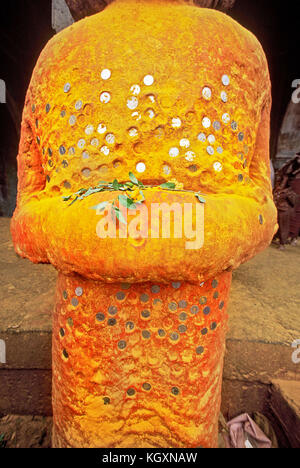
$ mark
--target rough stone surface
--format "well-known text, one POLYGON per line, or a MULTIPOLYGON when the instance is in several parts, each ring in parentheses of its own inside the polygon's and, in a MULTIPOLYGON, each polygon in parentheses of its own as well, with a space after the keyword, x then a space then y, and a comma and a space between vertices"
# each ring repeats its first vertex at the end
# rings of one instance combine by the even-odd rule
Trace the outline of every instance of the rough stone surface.
POLYGON ((300 107, 299 103, 300 99, 300 86, 294 90, 294 98, 295 102, 291 101, 288 106, 283 122, 279 136, 278 141, 277 153, 275 159, 275 165, 276 169, 280 168, 286 163, 293 158, 300 148, 300 107))
POLYGON ((300 273, 300 245, 287 247, 286 251, 282 252, 273 244, 267 250, 246 264, 233 273, 233 284, 229 307, 230 319, 228 338, 230 340, 253 341, 258 343, 279 344, 290 347, 293 340, 300 338, 300 319, 299 315, 300 303, 299 277, 300 273))
MULTIPOLYGON (((34 416, 7 415, 1 418, 0 419, 0 437, 3 433, 4 439, 3 444, 5 448, 51 448, 51 440, 52 418, 48 417, 34 416)), ((0 447, 1 449, 1 442, 0 447)))
POLYGON ((229 307, 229 331, 227 335, 227 350, 224 376, 232 379, 257 381, 268 384, 272 378, 282 378, 296 380, 300 380, 300 365, 293 364, 292 357, 293 350, 291 346, 294 341, 300 338, 300 319, 299 315, 300 303, 299 277, 300 273, 300 246, 288 246, 285 252, 279 251, 273 244, 269 249, 238 269, 233 275, 233 284, 229 307))
POLYGON ((300 380, 300 368, 292 362, 292 348, 281 344, 270 344, 262 342, 242 340, 232 340, 227 337, 227 349, 225 359, 224 377, 230 379, 241 381, 253 382, 257 382, 269 385, 272 378, 280 378, 300 380))
POLYGON ((273 382, 270 406, 271 409, 279 421, 285 432, 288 436, 288 439, 292 448, 300 448, 300 382, 290 381, 274 380, 273 382))
POLYGON ((256 382, 242 382, 238 380, 231 379, 223 377, 222 402, 221 410, 227 422, 240 414, 245 413, 251 414, 256 411, 263 413, 266 413, 266 405, 269 398, 269 386, 256 382))
POLYGON ((17 333, 24 331, 32 333, 51 332, 51 313, 54 302, 54 290, 56 278, 56 271, 49 265, 35 265, 21 259, 15 254, 9 231, 10 219, 6 218, 0 218, 0 289, 1 293, 0 324, 0 333, 17 333))
POLYGON ((52 414, 51 395, 51 372, 47 370, 8 370, 0 369, 0 414, 15 414, 48 416, 52 414))
POLYGON ((66 3, 65 0, 52 0, 52 26, 55 31, 58 32, 72 24, 74 20, 66 3))

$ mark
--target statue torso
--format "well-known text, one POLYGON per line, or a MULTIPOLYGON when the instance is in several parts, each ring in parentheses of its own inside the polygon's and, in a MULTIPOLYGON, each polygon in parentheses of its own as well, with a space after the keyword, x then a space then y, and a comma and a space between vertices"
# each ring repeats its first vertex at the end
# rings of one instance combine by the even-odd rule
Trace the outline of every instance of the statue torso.
POLYGON ((256 137, 263 105, 268 93, 268 73, 262 52, 254 37, 225 15, 211 10, 185 6, 172 7, 168 4, 140 5, 123 2, 110 5, 104 12, 79 22, 54 38, 43 52, 30 91, 30 117, 33 135, 37 142, 46 179, 45 191, 49 194, 73 192, 84 186, 91 186, 102 180, 127 180, 129 171, 135 172, 141 180, 155 184, 173 177, 183 183, 185 188, 212 193, 228 189, 237 184, 241 187, 250 183, 249 168, 255 149, 256 137), (267 92, 260 92, 264 86, 267 92))

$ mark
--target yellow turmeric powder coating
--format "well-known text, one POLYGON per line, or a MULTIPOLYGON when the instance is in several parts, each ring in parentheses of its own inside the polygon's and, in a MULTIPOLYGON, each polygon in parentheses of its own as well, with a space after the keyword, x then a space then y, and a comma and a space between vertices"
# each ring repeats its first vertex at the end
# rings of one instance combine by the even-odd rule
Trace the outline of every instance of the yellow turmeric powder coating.
MULTIPOLYGON (((16 252, 34 262, 51 262, 59 271, 53 335, 53 368, 54 445, 84 447, 192 447, 216 445, 221 380, 227 321, 226 308, 232 270, 267 246, 276 230, 276 211, 272 200, 269 163, 270 80, 264 52, 254 36, 224 14, 174 1, 116 0, 102 12, 79 22, 54 37, 43 51, 34 72, 25 103, 18 160, 19 168, 18 204, 11 225, 16 252), (90 207, 109 199, 107 192, 93 195, 69 207, 61 199, 85 187, 92 187, 103 181, 128 181, 128 172, 133 172, 145 185, 158 186, 167 181, 174 181, 177 191, 145 188, 143 205, 150 209, 152 203, 195 203, 195 192, 201 192, 206 199, 204 245, 200 250, 186 250, 186 238, 161 239, 150 236, 142 240, 127 238, 99 238, 95 232, 100 218, 90 207)), ((131 192, 132 199, 139 201, 137 192, 131 192)))
POLYGON ((53 325, 53 379, 54 447, 201 447, 216 447, 217 443, 225 336, 227 328, 227 317, 226 310, 231 277, 231 273, 225 273, 200 286, 175 281, 170 285, 144 284, 106 284, 71 276, 59 275, 53 325))
POLYGON ((224 14, 208 9, 161 1, 116 0, 101 13, 78 22, 53 38, 42 53, 35 70, 26 98, 19 155, 19 189, 18 204, 12 227, 13 235, 18 253, 35 261, 51 261, 57 268, 104 280, 171 280, 179 274, 181 278, 195 281, 236 266, 267 246, 275 230, 275 209, 271 197, 268 144, 269 139, 270 83, 266 60, 260 45, 254 36, 224 14), (175 178, 187 189, 201 191, 207 195, 205 219, 205 244, 202 250, 186 252, 183 259, 184 240, 174 240, 172 245, 157 239, 148 239, 144 246, 143 261, 136 261, 136 249, 125 239, 118 242, 113 239, 99 240, 95 234, 98 219, 88 207, 105 198, 101 194, 69 209, 62 202, 62 196, 70 194, 82 187, 92 186, 101 181, 128 180, 128 171, 135 172, 141 180, 155 184, 175 178), (156 271, 165 256, 169 260, 164 263, 164 270, 156 271), (145 170, 139 174, 137 167, 145 170))

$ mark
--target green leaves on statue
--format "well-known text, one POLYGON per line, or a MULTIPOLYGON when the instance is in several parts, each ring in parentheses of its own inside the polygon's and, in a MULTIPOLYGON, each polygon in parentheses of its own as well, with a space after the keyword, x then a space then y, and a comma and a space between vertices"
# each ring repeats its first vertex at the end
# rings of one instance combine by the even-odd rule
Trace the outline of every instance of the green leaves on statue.
POLYGON ((196 198, 197 198, 200 202, 205 204, 206 202, 206 201, 200 193, 195 193, 196 198))
POLYGON ((160 187, 164 189, 167 189, 174 190, 176 187, 175 183, 171 182, 167 182, 167 183, 162 184, 160 187))
POLYGON ((134 200, 124 195, 120 195, 118 198, 119 201, 121 205, 128 209, 136 210, 135 209, 137 208, 135 204, 134 200))
MULTIPOLYGON (((128 209, 136 210, 138 205, 145 201, 145 197, 141 189, 155 186, 144 186, 142 182, 141 183, 131 171, 129 174, 130 181, 126 181, 125 183, 121 183, 116 179, 111 183, 101 181, 96 187, 82 188, 71 196, 65 196, 62 198, 65 203, 71 201, 69 206, 73 205, 77 200, 82 200, 94 194, 106 191, 108 192, 121 191, 126 192, 126 194, 117 196, 119 204, 128 209)), ((176 189, 176 184, 173 182, 166 182, 158 187, 165 190, 171 190, 179 192, 187 192, 194 193, 199 202, 206 203, 206 201, 200 193, 195 193, 195 192, 182 189, 176 189)), ((115 202, 112 203, 112 212, 121 222, 126 223, 125 219, 119 209, 115 206, 115 202)), ((107 200, 90 208, 90 209, 102 211, 106 208, 109 203, 107 200)))
POLYGON ((91 207, 90 208, 90 209, 97 210, 101 212, 106 208, 109 203, 110 202, 105 201, 95 206, 91 207))

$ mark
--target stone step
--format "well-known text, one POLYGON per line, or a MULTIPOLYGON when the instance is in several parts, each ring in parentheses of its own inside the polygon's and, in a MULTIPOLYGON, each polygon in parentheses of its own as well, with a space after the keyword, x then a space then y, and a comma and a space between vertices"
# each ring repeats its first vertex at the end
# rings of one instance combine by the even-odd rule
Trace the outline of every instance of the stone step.
POLYGON ((273 380, 271 390, 270 409, 281 426, 291 448, 300 448, 300 381, 295 381, 273 380))

